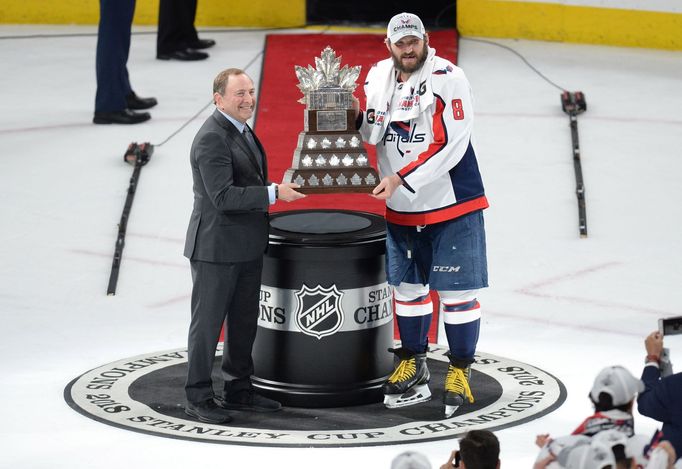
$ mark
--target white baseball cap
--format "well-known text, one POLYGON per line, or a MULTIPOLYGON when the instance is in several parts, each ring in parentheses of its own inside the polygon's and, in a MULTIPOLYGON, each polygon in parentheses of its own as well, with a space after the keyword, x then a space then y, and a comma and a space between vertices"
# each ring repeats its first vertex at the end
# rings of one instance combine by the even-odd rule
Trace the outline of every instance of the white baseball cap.
POLYGON ((549 442, 547 446, 551 454, 558 456, 564 449, 588 443, 591 441, 590 437, 583 435, 565 435, 554 438, 549 442))
POLYGON ((563 449, 557 459, 560 466, 567 469, 602 469, 606 467, 615 467, 616 461, 611 448, 597 441, 592 441, 588 443, 587 442, 563 449))
POLYGON ((391 18, 388 24, 387 31, 387 37, 393 44, 406 36, 415 36, 420 39, 424 39, 425 29, 423 24, 418 16, 410 13, 403 12, 391 18))
POLYGON ((391 469, 431 469, 431 465, 427 458, 421 453, 414 451, 407 451, 400 454, 394 458, 391 465, 391 469))
POLYGON ((623 405, 633 400, 638 392, 642 392, 645 388, 644 383, 640 380, 634 377, 628 370, 621 366, 611 366, 601 370, 595 379, 590 395, 594 402, 598 402, 600 393, 604 392, 610 395, 612 399, 612 403, 614 407, 623 405))

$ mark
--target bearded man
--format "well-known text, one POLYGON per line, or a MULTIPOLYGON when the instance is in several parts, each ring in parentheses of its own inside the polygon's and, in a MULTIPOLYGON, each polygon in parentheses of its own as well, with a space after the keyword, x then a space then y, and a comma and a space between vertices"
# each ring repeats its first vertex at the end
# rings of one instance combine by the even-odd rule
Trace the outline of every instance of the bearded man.
POLYGON ((356 101, 357 126, 366 141, 376 146, 379 170, 382 179, 373 192, 374 197, 386 201, 387 240, 386 265, 388 283, 394 287, 395 311, 402 347, 390 350, 397 356, 397 367, 384 385, 385 405, 390 408, 411 405, 431 399, 428 384, 430 377, 427 365, 428 334, 433 308, 429 290, 437 290, 449 349, 449 366, 444 385, 445 416, 450 417, 463 404, 474 401, 469 382, 479 334, 481 313, 478 298, 480 290, 488 286, 486 250, 483 210, 488 207, 472 138, 473 112, 471 88, 462 70, 450 62, 438 56, 428 43, 428 35, 419 17, 410 13, 400 13, 390 20, 385 41, 390 57, 374 65, 368 74, 364 89, 367 100, 366 111, 361 111, 356 101))

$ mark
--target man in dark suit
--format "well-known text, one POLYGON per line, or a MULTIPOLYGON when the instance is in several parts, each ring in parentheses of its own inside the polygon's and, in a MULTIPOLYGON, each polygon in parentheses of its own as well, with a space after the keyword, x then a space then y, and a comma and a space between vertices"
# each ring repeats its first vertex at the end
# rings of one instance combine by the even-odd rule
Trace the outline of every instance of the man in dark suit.
MULTIPOLYGON (((644 342, 647 353, 646 362, 641 378, 645 385, 645 390, 639 394, 637 401, 639 413, 663 423, 662 430, 664 439, 670 441, 678 455, 682 456, 682 373, 672 373, 672 369, 668 370, 670 374, 662 377, 663 334, 658 331, 650 333, 644 342)), ((672 368, 669 362, 666 364, 672 368)))
POLYGON ((241 69, 226 69, 215 78, 213 87, 216 109, 199 130, 192 144, 190 157, 193 176, 194 205, 187 233, 184 255, 190 259, 193 284, 191 303, 191 321, 188 340, 188 374, 185 388, 187 401, 185 413, 205 422, 222 423, 231 420, 226 410, 277 411, 282 405, 256 393, 250 379, 254 369, 251 353, 257 327, 263 255, 268 243, 268 207, 279 199, 289 202, 305 196, 294 190, 300 186, 292 183, 277 184, 268 182, 266 157, 263 148, 246 123, 253 113, 256 104, 254 83, 241 69), (211 374, 216 348, 223 323, 226 335, 221 368, 225 382, 222 397, 214 397, 211 374))

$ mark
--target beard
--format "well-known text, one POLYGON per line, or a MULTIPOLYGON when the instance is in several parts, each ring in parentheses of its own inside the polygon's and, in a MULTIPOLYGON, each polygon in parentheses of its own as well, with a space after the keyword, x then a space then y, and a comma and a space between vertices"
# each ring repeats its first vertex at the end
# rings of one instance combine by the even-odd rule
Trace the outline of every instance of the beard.
POLYGON ((401 72, 404 73, 410 74, 418 70, 422 67, 426 60, 428 53, 428 48, 425 42, 421 52, 413 51, 409 54, 395 54, 392 50, 391 53, 392 57, 395 68, 401 72), (414 65, 409 66, 403 65, 401 59, 415 56, 417 60, 414 65))

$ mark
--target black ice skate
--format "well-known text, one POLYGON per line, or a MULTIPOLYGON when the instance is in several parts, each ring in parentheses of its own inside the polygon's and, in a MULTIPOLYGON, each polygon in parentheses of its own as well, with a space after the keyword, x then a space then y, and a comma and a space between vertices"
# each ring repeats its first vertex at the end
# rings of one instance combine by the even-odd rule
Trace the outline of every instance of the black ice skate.
POLYGON ((397 408, 412 405, 429 400, 432 396, 428 386, 430 375, 426 361, 426 353, 416 354, 404 348, 397 349, 389 349, 390 352, 394 353, 399 360, 397 367, 382 388, 384 395, 384 403, 387 408, 397 408))
POLYGON ((465 403, 465 398, 469 403, 473 403, 474 399, 470 389, 469 383, 471 371, 471 363, 466 361, 454 359, 448 352, 448 357, 451 361, 445 380, 445 390, 443 398, 445 406, 445 418, 449 418, 456 412, 459 407, 465 403))

